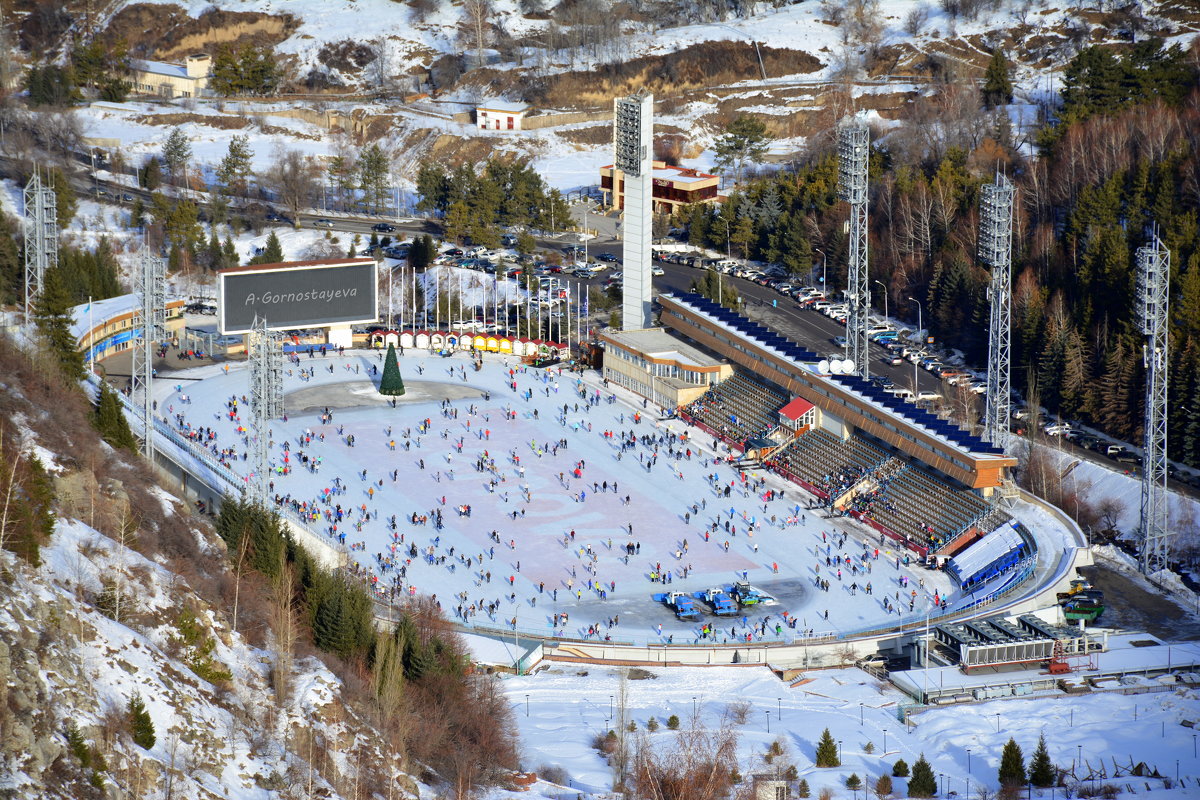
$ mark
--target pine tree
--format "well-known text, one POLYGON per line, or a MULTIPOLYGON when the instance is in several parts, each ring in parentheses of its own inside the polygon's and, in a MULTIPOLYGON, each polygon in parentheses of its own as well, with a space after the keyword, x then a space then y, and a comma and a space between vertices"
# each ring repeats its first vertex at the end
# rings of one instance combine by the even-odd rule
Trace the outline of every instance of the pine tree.
POLYGON ((343 593, 334 588, 325 592, 318 602, 313 615, 313 640, 317 647, 343 657, 349 656, 350 648, 343 593))
POLYGON ((129 706, 131 733, 134 743, 147 750, 153 749, 156 740, 156 736, 152 719, 142 700, 136 692, 130 699, 129 706))
POLYGON ((49 172, 48 183, 55 195, 56 209, 56 220, 60 230, 66 227, 75 216, 78 204, 77 197, 66 176, 61 168, 55 167, 49 172))
POLYGON ((931 798, 937 794, 937 782, 931 767, 922 754, 912 767, 912 776, 908 782, 908 796, 915 798, 931 798))
POLYGON ((237 250, 232 241, 231 237, 228 233, 222 244, 222 254, 223 258, 222 263, 223 268, 233 267, 238 265, 239 261, 237 250))
POLYGON ((1001 786, 1023 786, 1026 782, 1026 773, 1023 754, 1021 748, 1011 737, 1003 748, 1001 760, 998 772, 998 778, 1001 786))
POLYGON ((909 767, 906 761, 901 758, 894 763, 892 770, 892 777, 908 777, 910 773, 909 767))
POLYGON ((162 159, 173 181, 181 177, 192 157, 192 150, 189 140, 180 127, 176 126, 171 130, 166 141, 163 146, 162 159))
POLYGON ((250 147, 249 135, 234 135, 229 143, 227 153, 220 163, 217 172, 217 178, 226 194, 237 196, 245 194, 248 178, 251 173, 253 153, 250 147))
POLYGON ((371 212, 378 212, 387 197, 388 189, 388 173, 389 167, 388 160, 382 149, 377 143, 373 143, 362 151, 358 164, 359 178, 359 184, 362 188, 364 201, 371 212))
POLYGON ((138 174, 140 184, 142 188, 152 192, 157 190, 161 185, 161 163, 157 157, 151 156, 138 174))
POLYGON ((109 386, 107 382, 102 382, 95 409, 94 426, 104 440, 114 447, 132 452, 137 452, 137 442, 132 433, 123 412, 119 397, 109 386))
POLYGON ((34 319, 36 328, 56 360, 64 376, 72 382, 84 378, 84 358, 77 346, 77 341, 71 330, 72 321, 71 304, 58 267, 45 271, 42 290, 37 300, 34 319))
POLYGON ((878 800, 885 800, 891 796, 894 790, 891 776, 882 773, 876 780, 873 786, 872 790, 878 800))
POLYGON ((846 787, 855 792, 862 787, 862 782, 857 773, 852 773, 846 780, 846 787))
POLYGON ((816 750, 816 755, 815 762, 817 767, 836 767, 840 766, 840 759, 837 748, 837 745, 828 728, 825 728, 822 734, 816 750))
POLYGON ((1029 780, 1035 786, 1042 788, 1052 786, 1055 781, 1055 770, 1050 758, 1043 733, 1039 738, 1038 745, 1031 759, 1030 766, 1029 780))
POLYGON ((811 796, 811 793, 809 785, 806 779, 800 779, 797 788, 797 797, 805 800, 811 796))
POLYGON ((269 234, 261 253, 250 259, 249 264, 276 264, 285 260, 280 241, 273 229, 269 234))
POLYGON ((401 396, 405 394, 405 389, 399 368, 394 344, 389 344, 385 360, 385 367, 381 379, 379 392, 386 396, 401 396))
POLYGON ((983 97, 985 106, 989 109, 999 105, 1011 103, 1013 98, 1013 89, 1008 60, 1002 48, 997 48, 993 55, 985 73, 983 89, 983 97))

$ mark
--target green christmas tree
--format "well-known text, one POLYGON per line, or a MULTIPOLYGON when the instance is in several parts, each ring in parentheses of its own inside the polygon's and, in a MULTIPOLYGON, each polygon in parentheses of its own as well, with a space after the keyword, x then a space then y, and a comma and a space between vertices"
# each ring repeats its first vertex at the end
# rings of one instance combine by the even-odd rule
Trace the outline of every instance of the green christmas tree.
POLYGON ((1031 759, 1029 779, 1032 784, 1040 788, 1051 787, 1055 782, 1055 770, 1050 758, 1043 734, 1039 739, 1038 745, 1031 759))
POLYGON ((840 766, 840 759, 838 754, 837 745, 827 727, 823 732, 817 747, 815 762, 817 767, 836 767, 840 766))
POLYGON ((983 90, 983 98, 986 107, 990 108, 1012 102, 1013 98, 1013 88, 1008 60, 1002 48, 997 48, 985 72, 983 90))
POLYGON ((862 787, 862 783, 857 773, 852 773, 846 780, 846 787, 855 792, 862 787))
POLYGON ((77 340, 71 329, 72 321, 72 303, 58 267, 46 271, 41 293, 36 302, 34 320, 36 328, 65 377, 72 381, 82 379, 85 375, 83 354, 78 350, 77 340))
POLYGON ((908 783, 907 791, 909 796, 915 798, 931 798, 937 794, 937 782, 931 767, 924 757, 922 753, 917 761, 913 764, 911 777, 908 783))
POLYGON ((394 345, 389 344, 385 361, 385 365, 378 392, 386 396, 400 396, 405 394, 405 388, 399 368, 394 345))
POLYGON ((134 743, 149 751, 155 745, 156 739, 153 723, 151 717, 142 700, 138 694, 134 694, 130 699, 129 706, 131 733, 134 743))
POLYGON ((94 426, 104 440, 114 447, 132 452, 137 452, 137 442, 132 433, 124 416, 119 398, 107 383, 101 383, 101 388, 95 411, 94 426))
POLYGON ((1023 786, 1026 782, 1026 773, 1022 749, 1011 737, 1003 749, 998 775, 999 781, 1002 786, 1023 786))

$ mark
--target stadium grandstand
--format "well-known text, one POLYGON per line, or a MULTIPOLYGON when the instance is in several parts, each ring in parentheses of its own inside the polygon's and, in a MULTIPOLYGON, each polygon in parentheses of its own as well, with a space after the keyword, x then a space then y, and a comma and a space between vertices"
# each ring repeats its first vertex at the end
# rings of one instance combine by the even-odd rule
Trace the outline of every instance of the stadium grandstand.
POLYGON ((808 490, 822 507, 852 517, 948 570, 965 592, 1019 569, 1034 553, 1032 539, 996 502, 1005 471, 1017 462, 1000 449, 931 412, 886 393, 856 375, 831 374, 818 354, 697 294, 663 294, 659 298, 663 326, 688 343, 730 363, 733 374, 711 386, 701 397, 675 409, 679 416, 748 455, 752 453, 766 466, 808 490))

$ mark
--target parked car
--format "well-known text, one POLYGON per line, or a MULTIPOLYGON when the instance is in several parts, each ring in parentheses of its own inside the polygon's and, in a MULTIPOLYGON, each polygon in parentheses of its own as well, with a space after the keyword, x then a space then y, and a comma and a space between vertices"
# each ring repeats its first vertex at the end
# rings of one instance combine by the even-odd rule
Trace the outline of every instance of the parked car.
POLYGON ((930 402, 942 400, 942 396, 940 393, 928 390, 923 390, 918 393, 916 398, 918 402, 930 402))
POLYGON ((599 253, 596 257, 599 261, 608 262, 615 262, 619 260, 614 254, 608 253, 599 253))
POLYGON ((1043 426, 1043 432, 1048 436, 1061 436, 1072 430, 1071 424, 1063 422, 1050 422, 1043 426))

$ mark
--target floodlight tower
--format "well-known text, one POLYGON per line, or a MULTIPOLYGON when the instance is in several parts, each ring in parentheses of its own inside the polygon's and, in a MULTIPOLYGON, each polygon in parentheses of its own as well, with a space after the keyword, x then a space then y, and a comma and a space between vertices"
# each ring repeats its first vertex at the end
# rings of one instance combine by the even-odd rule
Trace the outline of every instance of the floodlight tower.
POLYGON ((1140 570, 1148 575, 1166 568, 1171 534, 1167 527, 1167 420, 1166 411, 1168 387, 1167 382, 1168 347, 1167 333, 1170 254, 1154 230, 1150 243, 1139 248, 1136 253, 1138 273, 1138 314, 1142 332, 1145 337, 1144 360, 1146 371, 1144 438, 1144 455, 1140 515, 1140 570))
POLYGON ((991 280, 989 288, 990 314, 987 384, 984 438, 995 446, 1005 448, 1009 438, 1011 391, 1011 299, 1012 289, 1011 246, 1015 187, 1002 174, 997 173, 994 183, 982 186, 979 240, 979 260, 991 270, 991 280))
POLYGON ((264 506, 268 505, 270 486, 270 429, 271 421, 282 416, 284 410, 282 384, 283 366, 281 341, 278 334, 269 330, 266 319, 255 317, 250 336, 250 405, 253 428, 252 437, 254 477, 249 486, 250 497, 264 506))
POLYGON ((40 176, 36 171, 26 185, 23 196, 25 224, 25 311, 27 315, 33 313, 44 283, 45 272, 58 265, 58 231, 56 211, 56 197, 51 187, 42 183, 40 176))
POLYGON ((153 357, 155 344, 166 338, 166 314, 165 310, 166 282, 166 262, 164 258, 153 255, 150 246, 144 243, 139 255, 139 264, 135 276, 135 292, 139 300, 138 317, 136 330, 138 337, 132 344, 131 390, 130 395, 134 403, 140 403, 143 421, 143 453, 148 460, 154 461, 153 433, 153 417, 154 405, 152 384, 154 376, 153 357))
POLYGON ((843 118, 838 127, 839 181, 839 197, 850 204, 850 230, 847 298, 848 302, 847 333, 848 357, 853 363, 856 371, 864 379, 868 377, 869 357, 867 332, 870 297, 867 261, 868 249, 868 215, 867 206, 869 133, 862 114, 843 118))
MULTIPOLYGON (((651 259, 653 199, 652 195, 653 177, 653 94, 641 89, 635 94, 614 100, 614 173, 622 173, 624 183, 622 330, 644 329, 651 327, 651 259)), ((615 174, 615 180, 621 180, 622 176, 615 174)))

